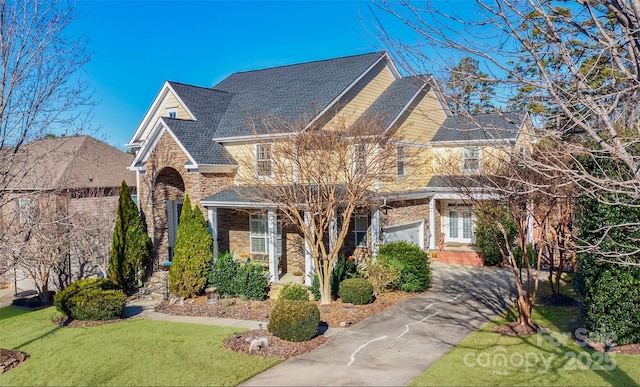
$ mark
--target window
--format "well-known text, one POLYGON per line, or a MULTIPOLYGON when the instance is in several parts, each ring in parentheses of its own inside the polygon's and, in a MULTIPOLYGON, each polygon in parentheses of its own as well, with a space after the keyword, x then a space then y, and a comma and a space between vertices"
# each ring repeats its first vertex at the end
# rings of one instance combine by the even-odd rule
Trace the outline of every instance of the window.
POLYGON ((167 108, 167 114, 169 118, 177 118, 177 107, 171 107, 167 108))
POLYGON ((37 208, 36 204, 36 200, 32 198, 26 198, 18 198, 17 200, 19 216, 19 220, 23 223, 32 221, 34 218, 35 212, 37 208))
POLYGON ((355 144, 353 152, 354 154, 354 172, 356 175, 365 174, 367 173, 367 144, 355 144))
POLYGON ((367 247, 368 245, 367 235, 368 235, 368 215, 356 215, 354 220, 355 224, 355 247, 367 247))
POLYGON ((263 178, 268 177, 266 178, 272 177, 273 171, 272 148, 272 144, 256 144, 256 176, 263 178))
POLYGON ((475 147, 471 147, 467 148, 463 148, 462 161, 462 168, 463 172, 478 172, 480 169, 480 152, 479 148, 475 147))
MULTIPOLYGON (((250 217, 250 249, 252 254, 268 254, 268 221, 267 214, 252 214, 250 217)), ((280 220, 276 220, 276 228, 277 254, 279 257, 282 253, 282 224, 280 220)))
POLYGON ((405 148, 402 146, 397 146, 396 149, 396 156, 397 172, 397 176, 400 177, 404 177, 405 175, 405 148))

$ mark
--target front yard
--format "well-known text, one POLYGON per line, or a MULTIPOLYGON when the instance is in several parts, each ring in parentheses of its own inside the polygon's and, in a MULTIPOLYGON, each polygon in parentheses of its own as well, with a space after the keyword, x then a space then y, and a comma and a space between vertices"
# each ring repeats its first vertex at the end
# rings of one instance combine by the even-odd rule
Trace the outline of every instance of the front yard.
POLYGON ((7 348, 28 353, 30 357, 20 366, 0 375, 0 385, 35 385, 76 386, 80 385, 149 386, 236 385, 280 362, 278 359, 245 355, 225 349, 222 345, 223 340, 239 330, 234 328, 164 322, 139 319, 92 327, 61 327, 51 322, 59 314, 53 307, 32 312, 10 307, 0 308, 0 348, 7 348))

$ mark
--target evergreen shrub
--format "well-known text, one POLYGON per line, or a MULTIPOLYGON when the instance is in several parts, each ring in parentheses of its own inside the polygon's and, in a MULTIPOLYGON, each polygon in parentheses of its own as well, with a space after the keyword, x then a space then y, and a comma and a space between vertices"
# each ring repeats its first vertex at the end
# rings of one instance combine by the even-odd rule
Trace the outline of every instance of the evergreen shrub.
POLYGON ((278 294, 278 300, 297 300, 302 301, 309 300, 309 292, 308 288, 300 284, 294 283, 292 284, 285 284, 280 290, 278 294))
POLYGON ((398 265, 400 268, 400 277, 396 283, 394 288, 409 292, 417 292, 426 290, 430 286, 431 276, 430 262, 428 255, 416 245, 405 241, 396 241, 382 245, 376 258, 384 264, 393 265, 398 265))
POLYGON ((316 304, 311 301, 287 300, 280 300, 276 302, 271 314, 267 329, 276 336, 284 340, 296 342, 308 341, 316 335, 320 320, 320 312, 316 304))
POLYGON ((209 287, 216 287, 218 292, 221 296, 232 297, 236 295, 236 293, 234 289, 235 283, 234 279, 239 269, 240 265, 230 252, 226 252, 218 257, 215 262, 215 263, 210 269, 207 276, 207 282, 209 287))
POLYGON ((347 279, 341 282, 339 288, 339 296, 342 302, 357 305, 362 305, 371 303, 373 300, 373 285, 368 280, 361 278, 350 278, 352 279, 347 279))
POLYGON ((80 320, 107 320, 121 318, 123 314, 126 301, 126 296, 119 285, 108 279, 98 278, 90 278, 77 281, 73 283, 63 290, 55 294, 54 299, 54 304, 57 309, 69 317, 80 320))
POLYGON ((260 264, 248 263, 239 267, 232 281, 233 290, 234 294, 250 300, 263 300, 267 297, 269 282, 268 274, 260 264))

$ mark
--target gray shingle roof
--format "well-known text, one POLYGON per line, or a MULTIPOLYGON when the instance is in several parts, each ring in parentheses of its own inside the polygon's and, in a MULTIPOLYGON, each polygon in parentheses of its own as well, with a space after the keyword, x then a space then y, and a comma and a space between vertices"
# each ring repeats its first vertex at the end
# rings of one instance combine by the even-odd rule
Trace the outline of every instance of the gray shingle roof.
POLYGON ((421 88, 425 86, 425 83, 421 77, 407 77, 397 79, 383 92, 365 112, 363 116, 368 117, 373 117, 377 115, 382 119, 384 127, 387 128, 393 121, 403 110, 403 109, 411 100, 421 88))
POLYGON ((252 135, 266 132, 262 126, 253 127, 249 122, 253 119, 258 121, 262 118, 276 117, 291 121, 306 117, 312 118, 325 108, 384 54, 382 53, 365 54, 245 72, 234 73, 212 88, 205 88, 174 82, 168 82, 196 118, 196 122, 176 119, 164 119, 198 164, 237 164, 221 144, 215 143, 210 139, 252 135))
POLYGON ((447 118, 443 123, 436 133, 432 141, 436 142, 445 141, 463 142, 481 140, 512 140, 516 138, 527 114, 523 112, 496 112, 490 113, 475 114, 471 116, 465 115, 455 115, 447 118))
POLYGON ((245 186, 240 186, 236 187, 228 188, 201 200, 201 202, 215 202, 219 204, 228 203, 232 204, 243 203, 260 203, 258 195, 258 191, 255 187, 245 186))

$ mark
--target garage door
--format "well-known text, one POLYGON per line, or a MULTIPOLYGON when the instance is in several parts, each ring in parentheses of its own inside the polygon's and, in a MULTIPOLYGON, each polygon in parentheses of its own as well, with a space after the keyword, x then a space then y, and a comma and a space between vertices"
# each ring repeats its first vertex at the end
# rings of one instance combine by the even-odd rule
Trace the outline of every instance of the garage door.
POLYGON ((415 222, 398 225, 389 226, 384 228, 384 238, 383 242, 386 243, 396 241, 404 241, 413 243, 423 248, 424 239, 423 230, 424 221, 418 221, 420 222, 415 222))

